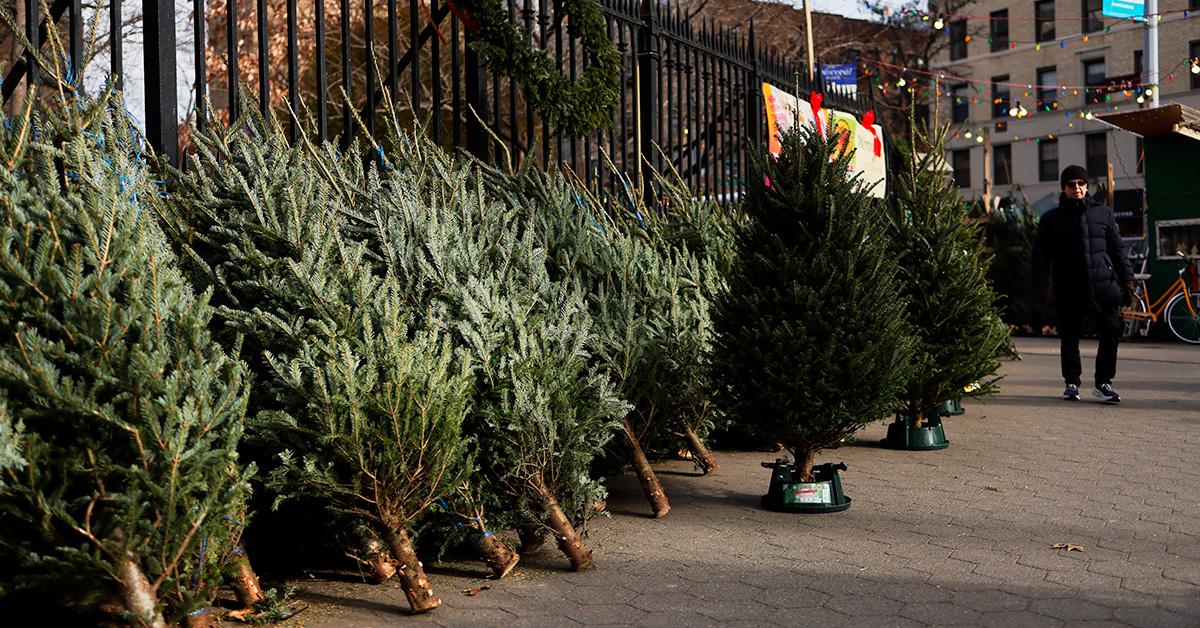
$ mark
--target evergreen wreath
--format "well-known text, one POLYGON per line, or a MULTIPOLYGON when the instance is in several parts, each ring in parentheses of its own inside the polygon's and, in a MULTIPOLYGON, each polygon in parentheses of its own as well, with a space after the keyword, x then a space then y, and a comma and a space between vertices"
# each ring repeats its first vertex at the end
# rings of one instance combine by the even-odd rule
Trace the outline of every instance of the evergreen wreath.
POLYGON ((450 4, 471 34, 478 37, 471 45, 491 67, 509 76, 523 87, 526 98, 541 111, 546 121, 558 125, 564 134, 574 138, 607 128, 611 123, 610 112, 617 102, 622 57, 609 39, 601 5, 595 0, 558 0, 558 10, 568 18, 571 31, 579 38, 587 63, 580 79, 575 83, 559 72, 555 61, 546 50, 534 49, 528 45, 528 34, 511 22, 500 0, 459 0, 450 4))

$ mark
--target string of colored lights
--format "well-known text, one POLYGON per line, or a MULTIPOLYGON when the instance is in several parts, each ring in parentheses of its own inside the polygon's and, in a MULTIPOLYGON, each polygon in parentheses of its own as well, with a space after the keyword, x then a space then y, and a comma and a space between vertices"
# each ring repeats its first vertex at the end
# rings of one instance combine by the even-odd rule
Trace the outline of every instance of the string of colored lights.
MULTIPOLYGON (((940 17, 943 21, 960 19, 986 21, 1053 21, 1076 22, 1118 22, 1141 21, 1136 18, 1120 18, 1105 16, 1092 17, 1084 16, 1057 16, 1052 20, 1040 18, 1035 15, 1000 16, 986 15, 974 15, 951 12, 925 11, 901 5, 888 5, 884 3, 877 2, 868 4, 869 9, 888 15, 896 13, 910 17, 919 17, 924 21, 935 20, 934 28, 941 31, 942 26, 938 26, 936 22, 940 17)), ((1190 16, 1192 9, 1185 8, 1157 12, 1143 16, 1160 18, 1181 13, 1185 19, 1190 16)))
MULTIPOLYGON (((1016 87, 1031 90, 1082 90, 1102 88, 1102 85, 1077 85, 1022 83, 1009 81, 1001 82, 966 77, 939 71, 922 70, 890 63, 881 60, 862 57, 860 61, 869 66, 873 66, 882 71, 887 71, 903 80, 908 74, 929 77, 943 83, 964 83, 972 85, 983 85, 991 89, 996 86, 1016 87)), ((1169 82, 1174 80, 1174 72, 1186 64, 1190 64, 1190 72, 1200 75, 1200 58, 1185 58, 1167 72, 1169 82)), ((1154 87, 1149 85, 1137 86, 1141 89, 1154 87)), ((983 92, 982 88, 976 87, 976 91, 983 92)), ((900 88, 905 84, 898 84, 900 88)))

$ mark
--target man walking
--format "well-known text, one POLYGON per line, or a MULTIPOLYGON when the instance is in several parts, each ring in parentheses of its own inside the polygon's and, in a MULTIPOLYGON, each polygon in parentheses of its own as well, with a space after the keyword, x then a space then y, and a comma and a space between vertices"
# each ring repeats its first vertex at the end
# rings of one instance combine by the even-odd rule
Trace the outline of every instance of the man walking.
POLYGON ((1133 274, 1112 209, 1094 200, 1088 192, 1088 173, 1083 167, 1072 165, 1064 169, 1060 178, 1062 190, 1058 206, 1042 215, 1033 252, 1033 283, 1040 299, 1048 301, 1051 275, 1061 343, 1061 367, 1066 386, 1062 398, 1078 401, 1082 370, 1079 351, 1079 340, 1085 318, 1092 318, 1100 339, 1094 377, 1094 395, 1108 403, 1119 403, 1120 395, 1111 387, 1116 368, 1117 350, 1122 324, 1120 309, 1133 292, 1133 274))

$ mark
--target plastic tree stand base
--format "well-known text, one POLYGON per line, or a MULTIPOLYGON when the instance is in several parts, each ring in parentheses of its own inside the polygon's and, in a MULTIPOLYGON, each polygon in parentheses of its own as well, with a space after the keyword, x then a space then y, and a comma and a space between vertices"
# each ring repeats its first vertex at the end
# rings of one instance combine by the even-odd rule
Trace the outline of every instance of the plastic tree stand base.
POLYGON ((936 407, 936 411, 939 416, 956 416, 964 414, 965 410, 961 404, 961 399, 949 399, 951 400, 944 401, 936 407))
POLYGON ((773 469, 768 493, 761 498, 762 507, 768 510, 783 512, 809 514, 841 512, 849 508, 852 500, 843 493, 838 471, 846 469, 845 463, 813 465, 814 483, 802 483, 793 481, 794 466, 786 459, 781 458, 773 462, 763 462, 762 467, 773 469), (795 495, 800 487, 813 487, 824 483, 828 483, 824 490, 828 491, 829 502, 824 503, 801 503, 788 496, 795 495))
POLYGON ((948 448, 949 442, 945 436, 940 416, 934 415, 926 418, 923 426, 918 428, 913 426, 915 419, 909 415, 898 414, 896 421, 889 425, 884 445, 890 448, 905 450, 936 450, 948 448))

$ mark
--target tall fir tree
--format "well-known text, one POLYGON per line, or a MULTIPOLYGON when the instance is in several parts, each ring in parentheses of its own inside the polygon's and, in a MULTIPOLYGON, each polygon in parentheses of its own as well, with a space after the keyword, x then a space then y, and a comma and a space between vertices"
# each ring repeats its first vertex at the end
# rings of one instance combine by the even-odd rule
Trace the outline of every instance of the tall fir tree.
POLYGON ((904 392, 900 409, 902 414, 913 417, 913 427, 921 427, 927 419, 936 418, 936 408, 941 402, 967 395, 983 395, 994 391, 999 359, 1008 343, 1008 330, 997 311, 997 299, 988 278, 988 266, 981 229, 969 217, 969 206, 962 198, 952 179, 946 175, 942 148, 945 129, 928 138, 929 151, 921 156, 907 150, 891 196, 891 258, 895 260, 901 282, 900 291, 905 297, 905 316, 916 333, 913 361, 915 369, 904 392))
POLYGON ((453 492, 471 470, 462 426, 471 396, 470 361, 436 320, 414 320, 395 274, 375 272, 364 245, 345 238, 338 199, 303 146, 289 146, 281 130, 259 119, 245 133, 238 129, 201 136, 193 170, 178 180, 171 210, 163 212, 164 221, 186 255, 195 280, 216 290, 220 317, 231 333, 245 339, 249 359, 262 380, 251 432, 257 444, 270 450, 268 485, 280 501, 307 495, 327 502, 336 513, 367 522, 399 563, 398 573, 412 611, 425 612, 438 606, 409 534, 413 524, 440 496, 453 492))
POLYGON ((751 222, 738 233, 738 257, 729 278, 729 290, 716 307, 713 363, 716 399, 743 429, 782 443, 794 456, 798 479, 811 481, 815 453, 849 436, 866 423, 883 418, 895 405, 910 373, 911 331, 903 319, 904 299, 895 297, 900 288, 888 253, 883 209, 847 171, 850 155, 839 153, 837 138, 826 139, 805 126, 783 135, 781 155, 757 160, 745 209, 751 222))
POLYGON ((242 433, 248 390, 243 364, 229 357, 208 331, 213 314, 208 294, 194 294, 181 275, 153 217, 162 195, 139 139, 116 96, 93 101, 73 96, 26 109, 35 113, 5 121, 0 138, 0 393, 7 402, 0 425, 5 433, 3 480, 0 491, 0 593, 11 601, 47 600, 36 609, 43 621, 52 621, 55 613, 82 607, 98 622, 109 609, 119 609, 121 619, 135 625, 164 626, 210 604, 224 568, 232 561, 240 528, 231 521, 242 513, 251 470, 240 465, 236 448, 242 433))

